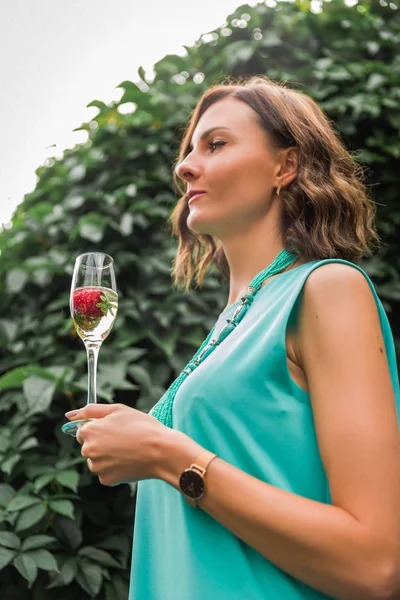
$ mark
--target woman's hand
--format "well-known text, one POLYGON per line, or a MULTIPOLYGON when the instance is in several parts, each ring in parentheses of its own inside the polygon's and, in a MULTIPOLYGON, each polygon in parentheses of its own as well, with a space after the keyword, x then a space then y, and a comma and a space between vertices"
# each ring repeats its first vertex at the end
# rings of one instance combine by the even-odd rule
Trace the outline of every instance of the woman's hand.
POLYGON ((80 419, 95 419, 80 426, 77 435, 77 441, 82 445, 81 454, 88 459, 88 468, 99 476, 99 480, 103 485, 112 486, 119 483, 136 481, 153 478, 159 478, 163 471, 165 458, 167 450, 173 441, 174 434, 179 433, 165 426, 152 416, 122 404, 90 404, 79 410, 66 413, 66 417, 73 421, 80 419))

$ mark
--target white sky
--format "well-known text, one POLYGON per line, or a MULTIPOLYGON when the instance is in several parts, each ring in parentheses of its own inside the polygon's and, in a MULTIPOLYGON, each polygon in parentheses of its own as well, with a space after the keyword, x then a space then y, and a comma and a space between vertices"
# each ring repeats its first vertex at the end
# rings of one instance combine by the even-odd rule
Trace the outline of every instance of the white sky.
POLYGON ((61 155, 62 150, 72 147, 81 140, 81 133, 71 131, 97 114, 97 110, 85 108, 90 101, 97 99, 107 102, 119 99, 120 92, 114 88, 124 80, 137 80, 137 67, 143 65, 147 72, 151 72, 151 66, 166 54, 184 52, 183 45, 192 45, 199 36, 223 24, 227 16, 243 3, 239 0, 112 0, 4 0, 0 8, 0 225, 9 222, 16 206, 22 201, 24 194, 34 189, 36 181, 35 169, 42 164, 47 157, 61 155), (56 148, 46 148, 55 144, 56 148))

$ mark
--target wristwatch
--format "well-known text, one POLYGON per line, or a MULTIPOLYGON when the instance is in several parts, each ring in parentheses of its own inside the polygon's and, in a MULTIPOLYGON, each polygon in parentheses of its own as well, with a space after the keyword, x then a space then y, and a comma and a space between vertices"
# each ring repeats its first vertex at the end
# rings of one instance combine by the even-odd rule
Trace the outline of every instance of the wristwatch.
POLYGON ((182 472, 179 481, 179 487, 184 496, 186 502, 192 506, 199 509, 200 507, 197 503, 205 494, 205 477, 207 469, 212 460, 218 456, 208 451, 204 451, 190 466, 190 467, 182 472))

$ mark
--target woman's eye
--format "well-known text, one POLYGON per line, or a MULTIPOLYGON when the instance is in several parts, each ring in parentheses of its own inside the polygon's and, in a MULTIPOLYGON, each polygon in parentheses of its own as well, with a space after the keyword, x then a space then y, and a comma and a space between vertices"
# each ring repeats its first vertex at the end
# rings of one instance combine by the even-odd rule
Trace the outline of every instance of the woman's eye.
POLYGON ((227 143, 223 141, 214 141, 209 143, 209 146, 211 150, 211 152, 213 152, 219 147, 221 147, 227 143))

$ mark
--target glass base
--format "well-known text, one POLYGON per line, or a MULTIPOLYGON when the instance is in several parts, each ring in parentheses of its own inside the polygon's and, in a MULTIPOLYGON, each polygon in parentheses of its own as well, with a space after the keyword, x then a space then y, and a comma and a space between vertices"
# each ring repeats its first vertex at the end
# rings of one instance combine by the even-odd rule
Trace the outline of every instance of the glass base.
POLYGON ((80 426, 84 423, 95 419, 81 419, 83 420, 71 421, 70 421, 64 424, 61 429, 63 433, 75 437, 80 426))

